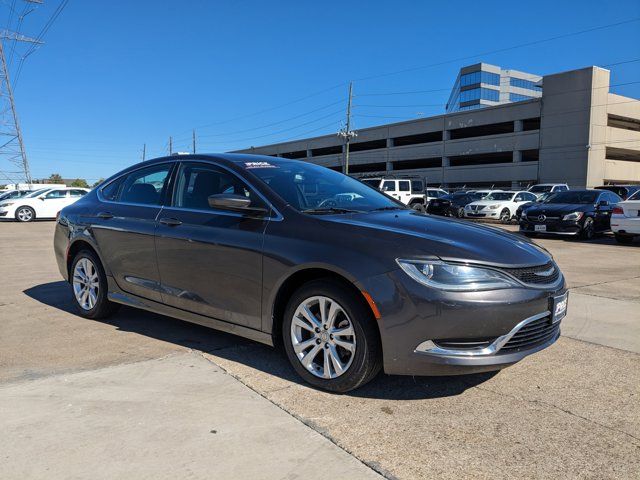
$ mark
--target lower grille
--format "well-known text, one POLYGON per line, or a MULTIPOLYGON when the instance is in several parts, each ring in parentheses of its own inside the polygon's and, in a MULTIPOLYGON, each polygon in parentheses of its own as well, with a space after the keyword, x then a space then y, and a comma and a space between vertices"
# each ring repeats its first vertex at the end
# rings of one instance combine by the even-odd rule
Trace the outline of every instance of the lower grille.
POLYGON ((516 278, 520 281, 527 284, 546 285, 555 283, 558 279, 560 275, 560 271, 552 261, 544 265, 534 267, 514 268, 504 268, 502 270, 516 278))
POLYGON ((552 324, 549 316, 530 322, 523 327, 501 348, 500 352, 513 352, 528 349, 540 344, 544 343, 554 338, 558 335, 560 327, 560 322, 552 324))
POLYGON ((466 350, 474 348, 486 348, 492 343, 494 339, 451 339, 447 340, 439 340, 435 342, 439 347, 451 349, 457 349, 466 350))

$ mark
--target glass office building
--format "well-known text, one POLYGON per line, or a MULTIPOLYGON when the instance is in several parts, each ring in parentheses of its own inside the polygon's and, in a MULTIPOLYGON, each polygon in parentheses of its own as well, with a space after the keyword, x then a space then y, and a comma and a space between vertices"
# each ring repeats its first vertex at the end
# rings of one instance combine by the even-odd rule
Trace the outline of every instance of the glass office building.
POLYGON ((462 67, 458 75, 446 106, 446 113, 469 110, 507 103, 529 100, 533 98, 539 98, 542 94, 542 77, 536 75, 514 70, 503 70, 501 67, 484 63, 462 67))

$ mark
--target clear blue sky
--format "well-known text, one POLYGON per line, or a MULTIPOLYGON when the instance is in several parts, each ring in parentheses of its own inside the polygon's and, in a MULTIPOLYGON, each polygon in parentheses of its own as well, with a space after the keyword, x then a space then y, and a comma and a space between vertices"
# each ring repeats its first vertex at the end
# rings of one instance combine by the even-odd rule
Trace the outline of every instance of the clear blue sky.
MULTIPOLYGON (((166 153, 168 135, 175 136, 175 150, 189 150, 192 127, 197 127, 199 151, 216 152, 337 131, 344 116, 348 80, 354 79, 355 128, 396 121, 394 117, 405 118, 442 113, 454 78, 461 65, 483 61, 543 75, 590 65, 604 65, 640 57, 640 22, 492 54, 477 54, 603 25, 640 17, 640 0, 608 1, 463 2, 383 1, 178 1, 71 1, 44 38, 46 44, 26 59, 16 90, 16 100, 34 178, 53 173, 92 180, 107 176, 140 159, 142 144, 146 142, 148 158, 166 153), (453 60, 462 57, 470 58, 389 76, 358 80, 384 73, 453 60), (415 90, 441 90, 413 95, 362 97, 358 94, 400 92, 415 90), (326 89, 330 90, 281 108, 275 107, 326 89), (363 105, 400 105, 395 107, 372 107, 363 105)), ((36 35, 61 0, 48 0, 25 18, 21 32, 36 35)), ((612 84, 640 81, 640 61, 612 67, 612 84)), ((613 88, 617 93, 640 98, 640 83, 613 88)), ((6 23, 11 0, 0 0, 6 23)), ((22 0, 16 0, 16 11, 23 8, 22 0)), ((16 169, 1 163, 0 170, 16 169)))

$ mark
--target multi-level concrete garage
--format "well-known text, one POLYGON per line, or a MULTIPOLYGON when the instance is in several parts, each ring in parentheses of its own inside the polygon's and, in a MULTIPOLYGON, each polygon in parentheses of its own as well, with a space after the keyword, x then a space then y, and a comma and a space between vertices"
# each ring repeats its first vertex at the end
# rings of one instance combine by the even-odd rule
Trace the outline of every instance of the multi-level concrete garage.
MULTIPOLYGON (((610 71, 596 66, 544 76, 542 80, 542 96, 538 98, 357 130, 357 136, 350 144, 349 173, 357 176, 377 174, 416 175, 426 177, 428 184, 449 187, 475 186, 519 187, 534 183, 565 182, 572 187, 590 187, 610 183, 640 183, 640 101, 610 93, 610 71)), ((346 170, 343 140, 335 134, 240 150, 245 153, 256 153, 305 160, 340 171, 346 170)))

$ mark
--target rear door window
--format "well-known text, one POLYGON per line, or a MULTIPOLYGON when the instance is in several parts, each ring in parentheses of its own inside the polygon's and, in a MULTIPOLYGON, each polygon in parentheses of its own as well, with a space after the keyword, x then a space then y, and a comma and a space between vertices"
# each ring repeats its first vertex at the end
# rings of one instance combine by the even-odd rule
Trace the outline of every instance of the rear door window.
POLYGON ((67 194, 67 190, 53 190, 48 193, 45 196, 46 199, 53 199, 66 198, 67 194))
POLYGON ((160 205, 172 164, 162 164, 152 166, 132 172, 123 179, 122 184, 116 197, 117 201, 125 203, 131 203, 147 205, 160 205))
POLYGON ((395 181, 384 181, 382 187, 382 191, 386 192, 387 191, 395 191, 395 181))
POLYGON ((400 181, 399 184, 399 191, 406 192, 410 191, 410 182, 408 181, 400 181))

